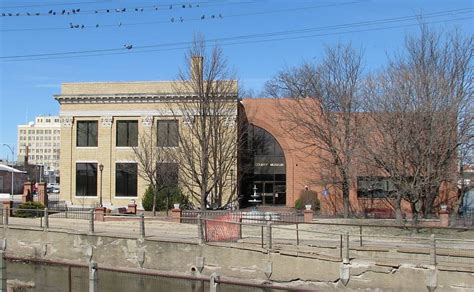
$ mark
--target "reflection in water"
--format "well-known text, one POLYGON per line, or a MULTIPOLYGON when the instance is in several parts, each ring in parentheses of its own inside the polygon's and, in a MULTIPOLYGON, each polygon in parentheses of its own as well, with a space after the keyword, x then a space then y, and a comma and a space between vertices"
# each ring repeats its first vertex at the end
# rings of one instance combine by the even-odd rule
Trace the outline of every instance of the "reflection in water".
MULTIPOLYGON (((7 262, 7 278, 23 281, 34 281, 35 287, 31 291, 69 291, 70 286, 72 291, 88 291, 88 270, 84 268, 71 267, 71 283, 69 283, 68 268, 64 266, 46 265, 27 263, 11 262, 7 262)), ((209 291, 209 283, 200 281, 195 281, 154 276, 130 274, 131 273, 99 271, 99 291, 127 292, 136 291, 144 292, 159 291, 173 292, 176 291, 187 291, 194 292, 209 291)), ((221 285, 220 291, 226 292, 249 291, 271 291, 271 289, 262 289, 243 287, 231 285, 221 285)), ((31 290, 20 290, 23 291, 29 291, 31 290)))

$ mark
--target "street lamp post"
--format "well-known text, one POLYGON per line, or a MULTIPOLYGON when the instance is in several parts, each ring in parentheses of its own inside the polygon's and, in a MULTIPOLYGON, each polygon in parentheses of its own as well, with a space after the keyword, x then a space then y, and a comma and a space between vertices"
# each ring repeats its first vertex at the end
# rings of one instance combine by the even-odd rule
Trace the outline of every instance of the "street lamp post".
POLYGON ((231 198, 233 198, 234 192, 233 178, 234 170, 232 169, 230 169, 230 173, 231 187, 231 198))
POLYGON ((102 204, 102 174, 104 167, 104 165, 102 164, 99 165, 100 175, 100 192, 99 201, 99 205, 100 207, 104 206, 102 204))
MULTIPOLYGON (((1 146, 6 146, 10 150, 12 154, 11 177, 11 201, 13 201, 14 197, 14 167, 13 169, 14 163, 13 165, 14 157, 14 152, 13 148, 9 145, 8 144, 4 144, 1 146)), ((7 164, 8 166, 8 162, 7 160, 7 164)))

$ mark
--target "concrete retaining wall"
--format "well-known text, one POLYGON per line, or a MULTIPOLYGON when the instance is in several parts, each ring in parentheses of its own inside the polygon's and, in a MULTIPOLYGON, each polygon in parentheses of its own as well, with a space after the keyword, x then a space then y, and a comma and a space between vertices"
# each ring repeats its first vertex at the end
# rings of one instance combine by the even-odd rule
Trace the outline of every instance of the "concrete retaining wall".
POLYGON ((91 258, 100 265, 119 267, 141 268, 190 274, 193 269, 207 276, 215 272, 223 276, 250 280, 285 282, 291 285, 301 285, 306 287, 324 290, 380 288, 386 291, 428 291, 427 285, 437 287, 436 291, 459 291, 465 289, 474 289, 474 266, 470 269, 442 268, 431 266, 420 266, 404 264, 386 264, 367 261, 353 261, 347 266, 333 259, 317 258, 271 252, 257 248, 251 250, 242 248, 235 244, 201 245, 190 243, 143 240, 105 236, 34 230, 16 228, 0 229, 0 237, 7 239, 6 251, 9 255, 26 258, 41 258, 53 260, 73 261, 87 263, 91 258))

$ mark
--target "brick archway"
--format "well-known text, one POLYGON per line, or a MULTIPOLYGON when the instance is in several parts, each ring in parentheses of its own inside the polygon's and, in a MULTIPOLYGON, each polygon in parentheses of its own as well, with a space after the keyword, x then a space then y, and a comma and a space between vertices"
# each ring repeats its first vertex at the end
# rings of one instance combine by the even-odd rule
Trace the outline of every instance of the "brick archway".
POLYGON ((270 133, 280 145, 283 151, 285 159, 286 175, 286 207, 294 207, 295 195, 295 187, 294 176, 295 164, 293 154, 293 150, 291 146, 291 139, 285 135, 284 130, 278 117, 278 110, 273 101, 268 99, 255 99, 251 100, 244 100, 243 103, 247 116, 248 123, 261 128, 270 133), (272 101, 268 104, 264 101, 272 101))

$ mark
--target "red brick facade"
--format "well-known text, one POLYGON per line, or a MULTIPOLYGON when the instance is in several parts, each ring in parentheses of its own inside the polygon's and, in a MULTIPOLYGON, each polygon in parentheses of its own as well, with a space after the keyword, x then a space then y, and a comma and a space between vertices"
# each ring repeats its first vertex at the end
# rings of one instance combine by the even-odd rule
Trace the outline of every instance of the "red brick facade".
MULTIPOLYGON (((324 184, 321 179, 321 173, 318 169, 318 157, 307 154, 307 151, 302 151, 304 145, 296 141, 291 137, 289 124, 284 121, 280 108, 280 104, 289 101, 284 99, 259 98, 257 99, 244 99, 242 102, 246 117, 249 123, 264 129, 274 136, 282 148, 285 156, 286 168, 286 207, 294 207, 296 201, 306 186, 311 190, 317 191, 321 204, 321 213, 327 215, 339 214, 342 213, 342 198, 339 191, 324 184), (323 191, 327 186, 329 194, 325 195, 323 191)), ((393 208, 387 200, 383 199, 372 199, 358 198, 355 180, 353 178, 350 193, 350 204, 352 209, 352 213, 356 213, 360 214, 368 212, 377 217, 392 217, 393 208)), ((455 193, 444 185, 440 193, 439 201, 452 203, 455 197, 455 193)), ((407 202, 402 202, 402 212, 406 214, 410 213, 410 208, 407 202)))

